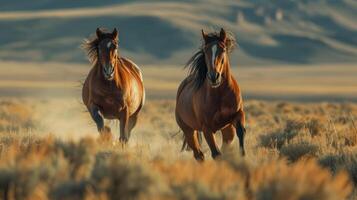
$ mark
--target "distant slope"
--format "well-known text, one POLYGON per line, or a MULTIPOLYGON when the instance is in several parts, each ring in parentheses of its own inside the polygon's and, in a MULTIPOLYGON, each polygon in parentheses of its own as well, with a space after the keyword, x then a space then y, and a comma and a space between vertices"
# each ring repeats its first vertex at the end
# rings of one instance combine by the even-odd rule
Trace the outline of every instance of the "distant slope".
POLYGON ((120 31, 120 48, 123 55, 133 58, 137 62, 143 64, 183 64, 200 44, 200 29, 212 30, 223 27, 231 31, 236 35, 239 45, 239 51, 235 51, 231 60, 235 64, 311 63, 350 62, 357 62, 357 24, 355 20, 357 16, 357 4, 354 0, 280 1, 267 0, 245 1, 205 1, 201 0, 191 1, 111 1, 107 0, 101 1, 75 1, 67 0, 59 2, 54 0, 43 0, 34 2, 15 0, 2 3, 0 10, 0 25, 1 29, 0 46, 0 59, 5 60, 77 62, 86 62, 85 54, 79 49, 80 43, 100 26, 111 28, 118 27, 120 31))

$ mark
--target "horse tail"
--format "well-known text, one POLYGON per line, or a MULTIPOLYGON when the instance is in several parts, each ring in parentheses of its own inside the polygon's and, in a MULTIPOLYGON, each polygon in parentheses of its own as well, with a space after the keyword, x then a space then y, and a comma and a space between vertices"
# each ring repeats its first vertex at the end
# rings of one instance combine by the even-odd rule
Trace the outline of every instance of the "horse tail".
POLYGON ((184 152, 182 151, 187 150, 188 146, 186 141, 184 136, 183 141, 183 143, 181 148, 181 152, 184 152))

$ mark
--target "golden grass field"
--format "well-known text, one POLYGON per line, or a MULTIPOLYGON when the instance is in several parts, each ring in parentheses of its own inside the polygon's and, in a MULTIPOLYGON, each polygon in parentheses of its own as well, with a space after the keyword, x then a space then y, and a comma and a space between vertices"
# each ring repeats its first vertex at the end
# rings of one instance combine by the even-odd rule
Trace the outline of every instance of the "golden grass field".
MULTIPOLYGON (((241 199, 274 199, 279 200, 294 199, 357 199, 357 104, 346 102, 316 102, 320 98, 325 95, 355 98, 356 85, 352 85, 357 71, 351 66, 343 66, 345 70, 339 70, 328 66, 321 75, 317 67, 274 67, 265 69, 254 67, 233 69, 244 92, 254 97, 254 94, 270 97, 282 96, 286 100, 247 100, 244 105, 247 115, 246 157, 239 156, 237 143, 223 150, 223 157, 217 161, 211 160, 209 150, 205 143, 203 149, 207 159, 204 163, 198 163, 193 159, 192 152, 180 152, 182 137, 174 118, 174 97, 177 85, 186 72, 181 69, 172 67, 162 68, 143 66, 144 78, 149 97, 127 147, 123 148, 117 141, 118 135, 118 123, 109 121, 113 135, 111 139, 99 137, 94 125, 80 100, 80 84, 89 68, 81 65, 47 64, 34 64, 8 63, 2 63, 0 70, 0 89, 2 96, 0 100, 0 199, 30 199, 34 200, 57 199, 241 199), (286 101, 299 95, 310 94, 314 102, 286 101), (306 85, 300 89, 294 86, 298 84, 306 85)), ((220 143, 220 132, 215 135, 220 143)))

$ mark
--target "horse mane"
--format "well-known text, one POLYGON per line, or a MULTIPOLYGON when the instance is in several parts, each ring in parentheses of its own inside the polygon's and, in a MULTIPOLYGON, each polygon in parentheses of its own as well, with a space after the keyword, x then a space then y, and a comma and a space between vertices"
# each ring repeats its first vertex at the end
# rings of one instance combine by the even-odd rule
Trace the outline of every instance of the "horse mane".
MULTIPOLYGON (((97 62, 98 60, 98 55, 97 51, 100 40, 96 35, 95 33, 93 34, 87 38, 84 39, 81 45, 81 47, 87 54, 89 61, 93 64, 97 62)), ((109 37, 111 34, 108 30, 104 28, 100 28, 103 34, 103 37, 109 37)))
MULTIPOLYGON (((188 68, 189 72, 189 76, 193 76, 194 85, 196 89, 200 88, 204 82, 206 77, 207 72, 207 68, 204 54, 203 49, 205 45, 205 42, 203 41, 201 46, 197 52, 189 59, 184 68, 188 68)), ((236 45, 236 41, 232 33, 231 32, 227 32, 225 44, 226 50, 228 54, 232 52, 236 45)), ((207 35, 207 42, 209 43, 213 42, 218 41, 220 37, 219 38, 220 33, 218 32, 212 32, 207 35)))

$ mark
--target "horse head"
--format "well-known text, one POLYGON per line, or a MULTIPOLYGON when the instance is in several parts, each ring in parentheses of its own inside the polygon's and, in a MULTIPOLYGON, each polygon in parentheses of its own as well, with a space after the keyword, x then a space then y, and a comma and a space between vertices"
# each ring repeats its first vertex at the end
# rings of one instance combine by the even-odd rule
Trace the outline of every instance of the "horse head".
POLYGON ((98 38, 97 52, 98 62, 102 70, 105 79, 109 81, 113 80, 114 77, 115 67, 117 63, 118 59, 118 32, 116 28, 111 32, 104 32, 99 28, 97 28, 96 32, 97 40, 98 38))

